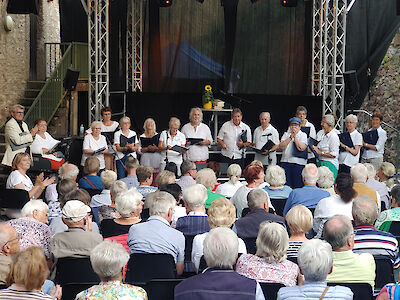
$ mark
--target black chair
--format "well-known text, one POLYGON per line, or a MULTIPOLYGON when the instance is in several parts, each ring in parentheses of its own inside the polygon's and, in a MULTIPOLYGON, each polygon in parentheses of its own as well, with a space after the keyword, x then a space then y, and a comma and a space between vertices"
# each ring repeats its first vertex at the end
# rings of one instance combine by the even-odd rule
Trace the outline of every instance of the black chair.
POLYGON ((373 291, 371 285, 367 283, 338 283, 330 282, 329 281, 328 286, 337 286, 335 285, 344 286, 350 288, 354 295, 352 300, 372 300, 374 299, 373 295, 373 291))
POLYGON ((50 172, 51 170, 51 162, 40 155, 33 155, 32 158, 32 164, 29 170, 31 172, 50 172))
POLYGON ((62 286, 62 299, 65 300, 73 300, 75 299, 77 294, 93 286, 94 285, 96 285, 96 283, 88 283, 82 282, 84 283, 67 283, 62 286))
POLYGON ((173 279, 177 278, 176 264, 172 255, 168 254, 152 254, 132 253, 127 265, 126 280, 124 280, 128 283, 132 283, 136 282, 146 283, 153 279, 173 279))
POLYGON ((390 224, 389 232, 391 233, 395 236, 400 236, 400 221, 391 221, 391 226, 390 224))
POLYGON ((391 283, 395 282, 394 276, 393 263, 388 257, 384 257, 376 256, 375 258, 374 256, 376 267, 375 287, 375 291, 378 291, 382 289, 387 283, 391 283))
POLYGON ((22 208, 30 199, 29 194, 26 190, 16 189, 2 189, 1 193, 0 194, 0 207, 2 208, 17 209, 22 209, 22 208))
POLYGON ((103 190, 95 189, 84 189, 89 193, 90 197, 94 197, 92 196, 97 195, 101 193, 102 191, 103 190))
POLYGON ((203 254, 200 260, 198 272, 199 274, 203 272, 208 266, 206 261, 204 257, 204 256, 203 254))
POLYGON ((242 238, 246 246, 247 252, 251 254, 255 254, 257 249, 256 244, 256 238, 242 238))
POLYGON ((271 300, 275 300, 277 299, 277 295, 280 288, 285 287, 285 285, 280 283, 269 283, 259 282, 260 285, 263 291, 265 299, 271 300))
POLYGON ((182 283, 183 279, 154 279, 146 283, 133 283, 134 285, 142 287, 146 291, 148 299, 155 300, 165 300, 174 299, 174 290, 177 284, 178 285, 181 281, 182 283))
POLYGON ((272 205, 275 209, 276 214, 280 216, 283 216, 283 213, 284 209, 287 199, 270 199, 272 205))
POLYGON ((193 240, 195 236, 196 235, 185 235, 185 249, 184 268, 184 272, 188 272, 193 274, 190 275, 194 275, 194 271, 193 264, 191 258, 192 249, 193 245, 193 240))

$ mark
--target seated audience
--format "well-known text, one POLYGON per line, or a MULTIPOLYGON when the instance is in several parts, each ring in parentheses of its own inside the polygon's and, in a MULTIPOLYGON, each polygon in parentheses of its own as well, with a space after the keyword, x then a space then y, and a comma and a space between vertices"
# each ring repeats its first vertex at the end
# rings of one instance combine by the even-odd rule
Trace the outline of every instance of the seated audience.
POLYGON ((388 191, 390 192, 395 183, 393 176, 395 175, 396 171, 396 170, 393 164, 389 162, 383 162, 378 171, 376 174, 376 177, 377 175, 379 181, 384 183, 387 187, 388 191))
MULTIPOLYGON (((230 228, 235 221, 235 208, 231 202, 225 198, 219 198, 212 203, 208 211, 208 222, 211 229, 219 227, 223 227, 230 228)), ((193 241, 192 254, 192 261, 196 270, 200 269, 199 268, 201 258, 203 255, 203 246, 204 240, 208 233, 204 233, 202 234, 196 235, 193 241)), ((238 253, 247 253, 246 246, 242 239, 239 238, 239 244, 238 253)))
POLYGON ((92 196, 91 202, 90 205, 92 207, 99 207, 105 205, 111 205, 111 197, 110 190, 114 183, 117 179, 117 175, 114 171, 108 170, 106 170, 101 173, 101 183, 103 187, 103 189, 101 193, 97 195, 92 196))
POLYGON ((391 207, 391 198, 388 192, 388 190, 386 186, 383 182, 379 182, 375 177, 376 175, 376 171, 373 165, 369 163, 364 163, 364 165, 367 169, 368 173, 368 179, 366 183, 365 184, 369 187, 377 191, 381 199, 385 204, 385 207, 381 207, 381 210, 390 209, 391 207))
POLYGON ((170 171, 166 170, 163 170, 157 175, 156 179, 156 183, 157 187, 160 187, 164 185, 169 184, 175 183, 176 179, 176 177, 174 173, 170 171))
POLYGON ((285 205, 283 213, 285 216, 289 210, 294 206, 300 204, 304 205, 308 208, 315 208, 320 200, 330 196, 329 192, 322 190, 316 186, 317 181, 319 177, 318 169, 315 164, 307 164, 302 171, 302 179, 305 185, 301 188, 294 189, 290 194, 285 205))
POLYGON ((172 195, 168 193, 159 191, 152 197, 150 205, 150 218, 145 222, 130 227, 127 243, 130 249, 130 254, 135 253, 163 253, 172 255, 175 261, 178 275, 182 274, 184 265, 184 261, 185 239, 182 233, 175 229, 171 228, 170 223, 176 202, 172 195))
POLYGON ((49 250, 49 244, 51 236, 51 232, 48 223, 48 206, 41 200, 31 200, 25 204, 21 211, 22 218, 14 219, 7 222, 16 230, 20 237, 20 246, 22 251, 32 246, 39 246, 43 248, 45 256, 48 258, 50 257, 49 250))
POLYGON ((292 188, 286 185, 285 186, 286 180, 285 170, 279 166, 273 165, 267 168, 265 176, 265 181, 270 185, 263 188, 268 194, 270 199, 287 199, 292 191, 292 188))
POLYGON ((306 235, 312 227, 313 221, 313 217, 311 211, 303 205, 296 205, 290 209, 285 217, 289 230, 290 235, 289 242, 289 246, 287 252, 287 257, 298 257, 298 252, 303 243, 307 241, 306 235))
POLYGON ((240 165, 236 164, 232 164, 228 167, 227 172, 227 176, 229 179, 228 181, 222 184, 218 185, 215 191, 217 193, 223 195, 228 198, 231 198, 236 192, 243 184, 239 181, 241 176, 242 171, 240 165))
POLYGON ((101 183, 101 178, 97 174, 99 173, 100 169, 100 162, 98 158, 94 156, 91 156, 86 159, 84 167, 84 173, 88 175, 83 176, 78 182, 79 188, 88 189, 94 189, 103 190, 103 187, 101 183))
POLYGON ((378 215, 378 209, 376 204, 373 199, 365 195, 361 195, 353 200, 352 212, 355 225, 354 229, 355 233, 353 253, 369 253, 375 256, 386 257, 391 259, 395 268, 399 267, 400 262, 399 258, 398 243, 397 239, 390 233, 377 230, 373 225, 378 215))
POLYGON ((400 290, 400 283, 388 283, 382 288, 380 292, 376 298, 376 300, 393 300, 397 299, 396 297, 398 294, 400 290))
POLYGON ((196 182, 195 180, 197 172, 196 164, 193 162, 189 160, 185 160, 182 164, 180 168, 181 168, 181 173, 182 175, 177 183, 181 188, 182 190, 187 186, 195 184, 196 182))
POLYGON ((333 188, 334 182, 334 176, 332 172, 329 168, 325 166, 318 167, 318 169, 319 177, 317 181, 317 186, 322 190, 328 191, 331 195, 335 194, 334 187, 333 188))
MULTIPOLYGON (((285 228, 281 225, 277 223, 270 223, 266 221, 260 224, 258 236, 256 241, 257 249, 256 255, 248 254, 242 254, 237 261, 236 270, 238 273, 245 276, 256 280, 259 282, 264 282, 281 283, 287 286, 295 286, 296 284, 299 273, 299 267, 294 263, 286 259, 286 252, 288 248, 288 242, 289 238, 285 228)), ((301 278, 299 276, 299 282, 301 282, 301 278)))
POLYGON ((141 222, 140 215, 142 211, 143 204, 142 200, 143 196, 135 189, 131 189, 120 192, 115 199, 116 209, 120 216, 114 219, 104 219, 101 223, 101 232, 104 238, 126 234, 128 233, 131 226, 140 222, 141 222))
POLYGON ((341 214, 346 216, 352 220, 352 199, 355 197, 356 193, 353 187, 353 181, 350 174, 344 173, 339 173, 335 181, 334 187, 336 194, 326 198, 322 199, 318 204, 314 212, 313 230, 318 238, 321 236, 324 224, 327 220, 337 214, 341 214))
POLYGON ((196 178, 196 182, 197 184, 201 184, 206 187, 207 191, 207 198, 206 202, 205 207, 207 210, 209 208, 213 201, 219 198, 223 198, 224 196, 220 194, 213 192, 212 190, 217 182, 217 179, 215 175, 214 171, 208 168, 204 168, 198 172, 196 178))
POLYGON ((139 183, 136 172, 138 167, 140 166, 137 159, 133 157, 129 156, 125 163, 126 174, 127 173, 126 177, 119 179, 122 181, 126 184, 128 189, 139 186, 139 183))
POLYGON ((106 219, 112 219, 120 217, 119 213, 118 213, 116 208, 115 201, 116 197, 122 192, 128 190, 127 186, 126 185, 123 181, 119 180, 118 180, 113 183, 110 190, 111 202, 110 206, 104 205, 99 207, 98 210, 99 223, 101 224, 102 221, 106 219))
POLYGON ((12 226, 8 224, 4 223, 0 223, 0 244, 2 247, 0 253, 0 284, 6 284, 6 279, 10 271, 10 266, 12 262, 12 258, 20 251, 20 236, 12 226))
MULTIPOLYGON (((67 179, 71 179, 75 181, 76 182, 79 171, 78 167, 73 164, 69 163, 64 163, 58 170, 58 179, 60 180, 67 179)), ((58 201, 58 196, 56 188, 56 183, 55 183, 48 185, 45 191, 45 198, 49 205, 51 201, 58 201)))
POLYGON ((368 177, 368 173, 367 169, 363 164, 359 163, 357 163, 351 167, 350 172, 354 182, 353 187, 356 192, 356 197, 360 195, 366 195, 374 199, 380 211, 381 204, 381 200, 379 195, 377 191, 367 186, 366 184, 368 177))
POLYGON ((176 163, 172 162, 169 162, 165 165, 165 169, 163 170, 167 170, 171 172, 175 175, 176 181, 177 183, 178 181, 179 175, 180 173, 178 171, 178 167, 176 163))
POLYGON ((233 270, 233 266, 237 260, 239 244, 237 236, 229 228, 215 228, 210 231, 204 241, 204 257, 209 267, 201 274, 188 278, 175 287, 175 300, 183 300, 190 299, 194 300, 207 299, 240 299, 256 299, 258 300, 265 299, 261 288, 258 282, 240 275, 233 270))
POLYGON ((75 181, 72 179, 63 179, 58 182, 56 186, 56 192, 58 199, 55 201, 51 201, 48 203, 49 213, 48 220, 49 218, 49 224, 54 218, 61 217, 62 215, 62 210, 61 212, 60 202, 63 201, 65 202, 65 197, 68 193, 77 189, 77 185, 75 181))
POLYGON ((349 300, 353 299, 353 293, 348 287, 338 286, 332 286, 328 287, 326 280, 328 274, 332 272, 333 259, 332 254, 332 247, 327 242, 316 239, 304 242, 304 243, 299 250, 298 255, 298 262, 301 272, 305 276, 305 281, 302 286, 288 287, 281 288, 278 293, 278 300, 295 299, 338 299, 349 300))
POLYGON ((91 133, 85 135, 82 148, 83 152, 81 161, 81 165, 84 166, 85 162, 88 157, 94 156, 98 158, 100 163, 100 170, 105 170, 105 165, 104 154, 109 152, 107 145, 106 137, 101 134, 102 128, 102 123, 98 121, 94 121, 91 125, 91 133))
MULTIPOLYGON (((175 199, 176 201, 176 205, 174 208, 173 214, 171 222, 171 227, 176 228, 176 224, 179 218, 187 215, 186 209, 184 205, 184 203, 182 199, 182 190, 180 186, 176 183, 172 183, 174 184, 168 184, 161 186, 159 190, 162 191, 170 193, 175 199)), ((148 207, 150 206, 146 206, 146 208, 148 207)))
MULTIPOLYGON (((158 188, 151 186, 151 185, 153 181, 153 171, 154 171, 152 167, 147 167, 139 166, 136 172, 138 178, 139 184, 138 188, 137 186, 137 191, 142 194, 144 202, 146 198, 149 193, 155 192, 158 188)), ((163 177, 165 173, 170 171, 165 171, 166 172, 161 172, 158 176, 162 176, 163 177)), ((175 176, 174 178, 174 183, 175 181, 175 176)))
POLYGON ((233 227, 233 231, 237 233, 238 237, 243 238, 257 238, 260 224, 265 221, 279 223, 284 226, 285 221, 283 217, 273 214, 269 213, 268 200, 268 195, 261 189, 252 189, 247 195, 247 201, 250 212, 241 218, 236 221, 233 227))
POLYGON ((392 188, 391 192, 392 198, 392 206, 391 204, 392 209, 386 210, 381 212, 378 217, 375 223, 375 227, 379 230, 386 231, 384 232, 389 232, 390 227, 392 223, 392 221, 400 221, 400 185, 396 185, 392 188))
POLYGON ((129 259, 129 255, 120 244, 106 240, 97 245, 90 253, 90 259, 94 272, 99 276, 101 283, 81 292, 76 296, 76 300, 112 299, 130 299, 147 300, 146 292, 142 288, 123 283, 123 270, 129 259))
POLYGON ((0 300, 23 299, 45 299, 52 300, 56 299, 60 300, 62 294, 61 287, 57 285, 48 296, 41 291, 44 283, 49 273, 49 271, 47 263, 41 247, 33 246, 15 255, 10 268, 10 272, 7 278, 8 289, 0 290, 0 300))
POLYGON ((7 179, 6 186, 7 189, 20 189, 28 191, 30 198, 39 198, 43 191, 47 186, 51 184, 55 181, 55 177, 48 178, 44 179, 44 174, 42 173, 36 177, 35 184, 33 184, 31 180, 26 173, 31 165, 31 158, 29 154, 25 153, 17 153, 12 162, 12 171, 7 179))
POLYGON ((327 282, 344 283, 368 283, 374 288, 375 272, 375 262, 373 256, 368 253, 357 254, 352 251, 354 246, 354 230, 351 221, 348 217, 341 215, 336 215, 325 223, 323 231, 323 238, 332 246, 333 254, 333 270, 327 277, 327 282))

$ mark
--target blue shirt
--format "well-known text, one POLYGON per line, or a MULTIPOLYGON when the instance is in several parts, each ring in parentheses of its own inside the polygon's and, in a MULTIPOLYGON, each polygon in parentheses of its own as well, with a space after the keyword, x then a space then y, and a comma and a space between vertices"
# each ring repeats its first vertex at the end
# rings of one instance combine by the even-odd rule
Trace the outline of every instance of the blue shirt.
POLYGON ((158 189, 156 187, 150 186, 140 185, 137 187, 137 191, 142 194, 143 198, 142 201, 145 201, 146 196, 150 193, 154 192, 158 189))
POLYGON ((105 205, 108 206, 112 204, 110 190, 103 190, 100 194, 92 196, 90 206, 93 207, 97 207, 105 205))
MULTIPOLYGON (((327 282, 307 282, 306 280, 302 286, 282 287, 279 291, 277 297, 278 300, 284 300, 288 299, 292 300, 309 299, 319 300, 327 285, 327 282)), ((348 300, 353 299, 353 294, 350 288, 337 285, 338 286, 331 286, 328 290, 323 299, 339 299, 348 300)))
POLYGON ((319 188, 315 186, 310 186, 308 185, 301 188, 295 189, 290 193, 284 208, 283 214, 286 215, 289 210, 294 206, 300 204, 304 205, 308 208, 315 208, 320 200, 330 196, 330 193, 319 188))
POLYGON ((85 175, 87 176, 82 177, 78 182, 79 188, 88 189, 96 189, 103 190, 103 187, 101 183, 101 179, 100 176, 94 175, 85 175), (92 185, 88 184, 90 183, 83 177, 85 177, 92 183, 92 185))
POLYGON ((128 189, 139 186, 139 181, 138 183, 137 175, 128 175, 124 178, 120 179, 122 181, 126 184, 128 189))
POLYGON ((185 248, 185 239, 183 234, 179 231, 170 227, 170 224, 163 218, 159 216, 151 216, 146 222, 133 225, 129 231, 127 242, 130 250, 130 254, 135 253, 160 253, 171 254, 174 258, 175 262, 184 262, 185 248))
POLYGON ((292 191, 292 188, 286 185, 285 185, 281 188, 270 188, 269 186, 265 186, 264 189, 268 194, 270 199, 287 199, 292 191))

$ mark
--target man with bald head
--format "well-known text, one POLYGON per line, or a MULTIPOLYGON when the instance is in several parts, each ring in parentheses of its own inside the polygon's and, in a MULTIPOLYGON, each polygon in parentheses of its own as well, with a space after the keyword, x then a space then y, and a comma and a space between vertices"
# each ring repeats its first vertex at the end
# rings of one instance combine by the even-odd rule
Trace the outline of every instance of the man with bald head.
POLYGON ((15 230, 11 225, 4 223, 0 223, 0 243, 1 247, 0 258, 0 283, 5 283, 7 275, 9 274, 10 269, 10 265, 12 261, 12 256, 19 252, 20 248, 19 240, 19 236, 15 230))

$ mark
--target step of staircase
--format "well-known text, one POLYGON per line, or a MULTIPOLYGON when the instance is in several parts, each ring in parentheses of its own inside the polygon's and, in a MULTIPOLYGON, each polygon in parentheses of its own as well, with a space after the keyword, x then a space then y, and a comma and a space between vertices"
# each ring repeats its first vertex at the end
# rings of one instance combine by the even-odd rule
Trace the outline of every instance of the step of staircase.
POLYGON ((27 84, 27 89, 36 89, 41 90, 45 84, 45 81, 28 81, 27 84))

